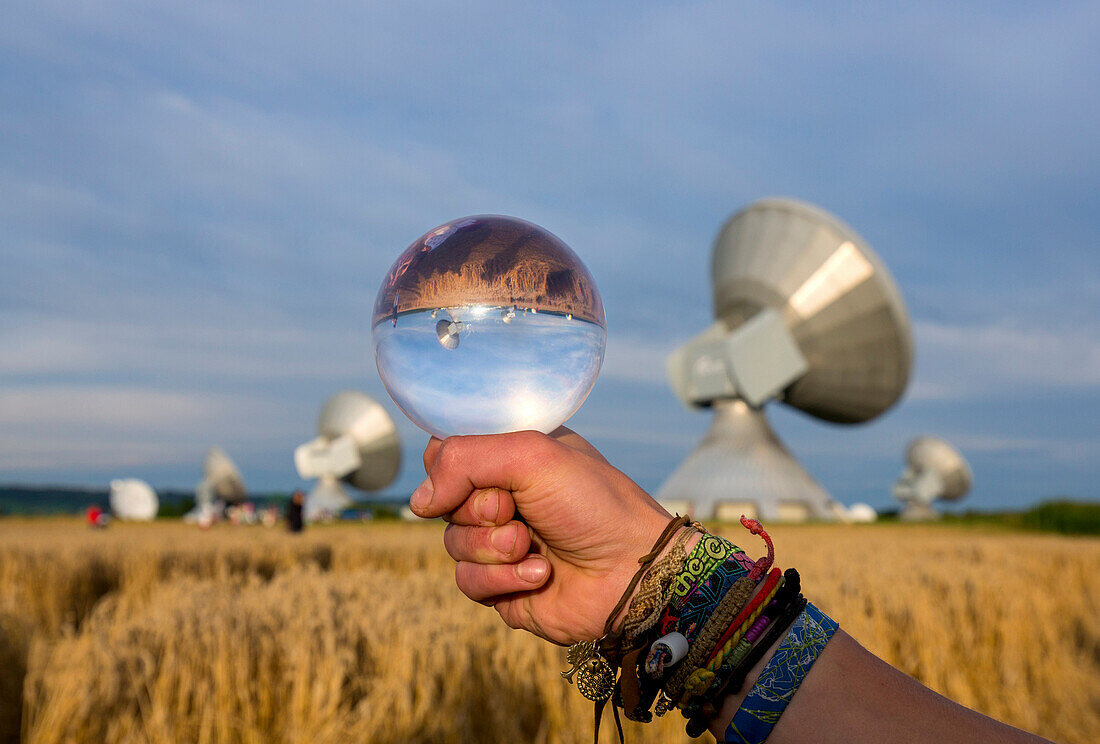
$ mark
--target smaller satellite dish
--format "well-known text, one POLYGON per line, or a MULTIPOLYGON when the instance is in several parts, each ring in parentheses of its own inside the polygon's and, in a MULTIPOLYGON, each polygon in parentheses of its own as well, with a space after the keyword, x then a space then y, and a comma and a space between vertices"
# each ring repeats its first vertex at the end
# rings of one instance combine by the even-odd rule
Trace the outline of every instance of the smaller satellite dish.
POLYGON ((196 487, 195 492, 196 507, 183 517, 184 521, 195 523, 206 528, 223 517, 226 506, 242 503, 247 497, 247 491, 241 473, 230 457, 221 448, 213 447, 208 450, 203 462, 203 478, 196 487))
POLYGON ((363 491, 378 490, 390 484, 396 476, 400 465, 400 441, 393 420, 382 406, 369 396, 357 391, 343 391, 331 397, 322 408, 317 425, 319 437, 296 448, 294 455, 296 470, 303 479, 318 478, 318 483, 306 498, 304 514, 308 521, 334 516, 353 503, 341 484, 345 483, 363 491))
POLYGON ((436 323, 436 333, 440 343, 443 347, 449 350, 453 350, 457 348, 460 342, 460 335, 464 329, 464 324, 460 321, 456 321, 441 319, 436 323))
POLYGON ((921 437, 912 441, 907 450, 906 459, 907 467, 893 488, 893 494, 905 505, 901 517, 908 520, 934 519, 937 515, 930 506, 937 501, 956 501, 962 498, 969 492, 972 482, 972 471, 963 456, 951 445, 943 440, 931 437, 921 437))
POLYGON ((155 492, 148 483, 138 479, 117 479, 110 482, 109 502, 112 512, 117 519, 129 521, 151 521, 156 517, 159 507, 159 502, 155 492))
POLYGON ((231 504, 243 502, 248 495, 240 471, 230 457, 221 449, 217 447, 211 447, 208 451, 204 461, 204 483, 208 484, 215 499, 231 504))

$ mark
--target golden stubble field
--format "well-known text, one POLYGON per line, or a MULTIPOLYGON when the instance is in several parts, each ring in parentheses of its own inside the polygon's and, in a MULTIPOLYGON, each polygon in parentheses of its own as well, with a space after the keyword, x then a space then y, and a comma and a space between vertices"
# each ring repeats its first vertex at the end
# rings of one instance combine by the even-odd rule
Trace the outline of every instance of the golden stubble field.
MULTIPOLYGON (((591 707, 559 678, 564 651, 503 625, 493 611, 466 601, 452 584, 452 563, 442 549, 440 525, 373 524, 317 527, 296 538, 276 529, 219 527, 204 533, 181 524, 117 525, 99 533, 67 520, 0 520, 0 742, 299 743, 396 742, 590 742, 591 707)), ((807 594, 870 649, 942 693, 995 717, 1066 743, 1100 742, 1100 540, 929 526, 787 526, 774 530, 779 564, 800 569, 807 594)), ((629 742, 683 742, 682 719, 674 714, 651 726, 630 725, 629 742)), ((717 530, 754 547, 738 526, 717 530)))

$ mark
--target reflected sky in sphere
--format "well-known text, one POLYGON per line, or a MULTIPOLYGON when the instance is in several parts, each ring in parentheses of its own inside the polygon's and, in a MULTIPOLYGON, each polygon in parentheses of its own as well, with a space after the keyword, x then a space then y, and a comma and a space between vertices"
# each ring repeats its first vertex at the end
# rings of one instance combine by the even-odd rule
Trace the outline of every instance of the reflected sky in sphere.
POLYGON ((484 434, 533 429, 547 433, 557 428, 579 408, 593 387, 603 358, 606 334, 602 326, 567 315, 501 307, 475 306, 460 308, 415 311, 376 323, 373 334, 376 361, 382 381, 398 406, 417 425, 439 438, 459 434, 484 434))

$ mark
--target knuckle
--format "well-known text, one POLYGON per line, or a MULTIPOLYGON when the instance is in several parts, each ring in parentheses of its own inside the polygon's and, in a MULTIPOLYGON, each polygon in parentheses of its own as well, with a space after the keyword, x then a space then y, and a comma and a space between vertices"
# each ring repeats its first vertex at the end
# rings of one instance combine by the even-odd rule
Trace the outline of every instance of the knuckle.
POLYGON ((562 457, 564 451, 569 450, 566 446, 546 435, 536 432, 530 432, 531 436, 530 440, 526 446, 529 457, 539 466, 545 466, 562 457))
POLYGON ((547 444, 551 441, 549 437, 537 431, 530 430, 515 433, 515 444, 520 447, 529 452, 545 451, 547 444))
POLYGON ((461 463, 461 442, 458 438, 452 437, 443 441, 440 446, 435 462, 437 467, 445 471, 453 470, 461 463))

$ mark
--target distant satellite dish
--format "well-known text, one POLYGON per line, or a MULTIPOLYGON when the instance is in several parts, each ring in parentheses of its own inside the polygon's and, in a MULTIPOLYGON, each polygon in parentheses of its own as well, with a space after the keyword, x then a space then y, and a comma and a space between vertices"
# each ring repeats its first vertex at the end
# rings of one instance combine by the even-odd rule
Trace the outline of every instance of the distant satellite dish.
POLYGON ((246 499, 247 493, 240 471, 230 457, 221 448, 213 447, 208 450, 203 467, 204 476, 203 483, 207 483, 214 498, 228 504, 240 503, 246 499))
POLYGON ((943 440, 931 437, 921 437, 912 441, 907 450, 906 459, 907 467, 893 489, 894 495, 905 505, 901 517, 910 520, 930 519, 938 516, 931 506, 936 501, 958 501, 969 492, 972 482, 972 472, 967 462, 955 448, 943 440))
POLYGON ((222 518, 225 506, 239 504, 247 498, 247 491, 241 473, 231 458, 221 448, 213 447, 208 450, 203 462, 203 478, 196 487, 195 492, 196 507, 183 517, 185 521, 208 525, 222 518))
POLYGON ((155 492, 148 483, 138 479, 118 479, 110 481, 109 502, 113 515, 120 520, 133 521, 151 521, 156 517, 159 507, 159 502, 155 492))
POLYGON ((738 509, 754 510, 761 519, 787 521, 842 518, 844 511, 793 459, 772 432, 761 409, 774 398, 823 420, 845 423, 864 422, 882 413, 897 401, 907 385, 913 357, 909 320, 900 295, 884 264, 858 234, 824 210, 792 199, 765 199, 750 205, 727 221, 715 243, 711 267, 716 323, 668 357, 667 368, 672 386, 685 406, 716 409, 717 420, 696 451, 676 470, 657 493, 658 500, 703 519, 733 517, 738 509), (720 452, 744 454, 724 458, 720 452))
POLYGON ((319 437, 298 447, 294 454, 296 469, 303 479, 318 478, 318 483, 306 498, 304 513, 306 519, 312 521, 325 516, 334 516, 353 503, 340 483, 344 482, 363 491, 377 490, 390 484, 396 476, 400 465, 400 440, 393 420, 382 406, 370 397, 358 391, 343 391, 330 398, 322 409, 317 424, 319 437))

